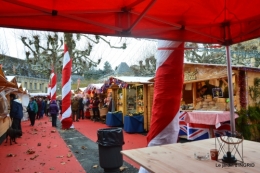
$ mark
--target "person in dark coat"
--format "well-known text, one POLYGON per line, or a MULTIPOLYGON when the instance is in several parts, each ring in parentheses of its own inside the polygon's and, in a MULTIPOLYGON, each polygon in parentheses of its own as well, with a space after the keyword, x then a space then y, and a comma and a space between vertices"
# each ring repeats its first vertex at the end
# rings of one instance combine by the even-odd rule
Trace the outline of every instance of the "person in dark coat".
POLYGON ((45 104, 44 111, 45 116, 48 116, 48 99, 47 96, 44 100, 44 106, 45 104))
POLYGON ((37 118, 35 119, 39 119, 43 117, 41 117, 42 109, 42 100, 40 97, 37 101, 38 110, 37 114, 37 118))
POLYGON ((80 98, 79 101, 79 120, 80 118, 84 119, 84 105, 83 98, 80 98))
POLYGON ((31 123, 30 126, 34 126, 35 122, 36 114, 38 111, 38 106, 36 102, 33 97, 31 97, 29 103, 27 107, 27 111, 29 115, 30 123, 31 123))
POLYGON ((21 120, 23 117, 23 108, 22 104, 19 99, 18 100, 15 94, 10 94, 11 101, 10 108, 10 116, 12 120, 12 128, 14 129, 21 130, 22 132, 21 124, 21 120))
POLYGON ((40 101, 42 102, 41 109, 42 107, 41 112, 40 116, 42 116, 39 118, 43 118, 44 112, 45 114, 45 109, 46 105, 44 100, 40 101))
POLYGON ((49 106, 49 113, 51 114, 52 120, 52 127, 57 127, 56 123, 57 121, 57 114, 59 113, 59 109, 57 104, 55 100, 52 100, 49 106))
POLYGON ((100 101, 98 97, 96 95, 93 101, 93 109, 92 107, 93 113, 93 120, 95 121, 99 121, 100 119, 100 114, 99 107, 100 101))
POLYGON ((79 122, 79 114, 78 116, 79 108, 79 103, 77 97, 74 97, 71 102, 72 116, 73 121, 75 121, 75 117, 77 122, 78 120, 79 122))

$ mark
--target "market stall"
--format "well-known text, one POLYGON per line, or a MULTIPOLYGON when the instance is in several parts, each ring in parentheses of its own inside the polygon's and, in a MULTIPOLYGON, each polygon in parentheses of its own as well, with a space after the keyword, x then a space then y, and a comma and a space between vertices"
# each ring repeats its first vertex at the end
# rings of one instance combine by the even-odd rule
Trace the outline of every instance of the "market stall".
MULTIPOLYGON (((112 97, 115 107, 115 111, 121 111, 124 117, 123 118, 124 124, 129 127, 133 123, 132 118, 127 117, 126 119, 125 116, 143 116, 140 119, 142 125, 144 130, 148 130, 148 119, 151 116, 147 114, 151 113, 151 111, 147 111, 152 107, 150 100, 151 100, 151 96, 149 90, 150 87, 153 82, 150 82, 151 77, 137 77, 123 76, 119 77, 110 77, 105 83, 104 87, 108 88, 106 89, 111 89, 112 97)), ((131 132, 140 132, 140 130, 135 130, 131 128, 131 132)))
MULTIPOLYGON (((186 63, 185 66, 184 78, 185 78, 183 89, 183 95, 181 104, 181 108, 184 112, 183 116, 180 117, 180 136, 183 136, 190 140, 205 139, 203 138, 211 137, 218 133, 218 129, 221 129, 222 133, 230 130, 230 126, 226 125, 217 127, 212 127, 213 124, 209 125, 208 123, 203 122, 198 123, 198 116, 190 122, 185 116, 190 116, 197 114, 201 114, 200 119, 206 120, 209 116, 213 116, 217 111, 219 114, 219 116, 226 117, 226 121, 229 121, 229 100, 227 80, 227 76, 226 67, 222 65, 196 64, 186 63), (195 137, 191 136, 195 134, 197 135, 195 137)), ((241 108, 245 108, 250 105, 251 106, 255 104, 254 100, 250 97, 249 88, 254 86, 256 79, 260 78, 260 71, 258 68, 254 68, 237 66, 232 66, 232 81, 234 97, 234 104, 235 110, 240 110, 241 108)), ((239 115, 235 114, 235 119, 239 115)), ((225 121, 220 121, 223 123, 225 121)))
MULTIPOLYGON (((86 88, 85 87, 83 92, 85 96, 86 96, 90 99, 94 97, 95 93, 99 98, 100 99, 99 110, 101 119, 104 123, 108 110, 108 107, 105 106, 105 99, 110 91, 104 90, 102 90, 102 85, 103 87, 104 83, 99 83, 97 84, 89 84, 86 88)), ((90 118, 93 117, 93 112, 91 108, 89 109, 85 109, 85 116, 90 118)))
MULTIPOLYGON (((203 64, 199 64, 185 63, 184 70, 184 78, 183 95, 181 105, 183 110, 192 110, 215 111, 224 111, 229 110, 228 88, 227 73, 226 66, 222 65, 203 64), (205 93, 203 93, 203 87, 207 88, 205 93)), ((255 104, 255 100, 251 97, 248 91, 249 87, 253 87, 257 84, 254 82, 260 79, 260 69, 258 68, 247 67, 237 66, 232 66, 232 80, 234 99, 234 105, 237 111, 244 107, 251 106, 255 104)))
MULTIPOLYGON (((180 110, 184 112, 184 115, 190 114, 194 111, 203 113, 204 112, 208 112, 208 114, 213 114, 216 112, 228 112, 230 108, 229 107, 228 88, 227 73, 226 66, 222 65, 203 64, 193 63, 184 63, 184 78, 183 93, 180 110)), ((250 106, 254 105, 258 100, 251 97, 250 94, 253 95, 255 94, 248 92, 249 88, 257 88, 256 81, 260 81, 260 69, 258 68, 245 67, 237 66, 232 66, 232 81, 234 97, 234 105, 236 110, 250 106)), ((180 135, 192 140, 203 139, 210 137, 213 129, 216 133, 218 133, 217 129, 221 129, 222 132, 230 130, 230 126, 225 125, 225 129, 221 127, 217 128, 213 128, 208 125, 204 123, 192 123, 184 120, 186 116, 180 116, 180 135), (195 133, 202 134, 195 137, 188 137, 195 133)), ((151 81, 156 82, 156 79, 152 79, 151 81)), ((237 117, 236 113, 235 115, 236 119, 237 117)))
POLYGON ((4 135, 9 127, 11 126, 12 122, 10 117, 9 116, 9 105, 8 98, 6 97, 10 92, 18 90, 17 89, 17 84, 8 81, 1 68, 0 69, 0 106, 0 145, 4 139, 5 135, 4 135))

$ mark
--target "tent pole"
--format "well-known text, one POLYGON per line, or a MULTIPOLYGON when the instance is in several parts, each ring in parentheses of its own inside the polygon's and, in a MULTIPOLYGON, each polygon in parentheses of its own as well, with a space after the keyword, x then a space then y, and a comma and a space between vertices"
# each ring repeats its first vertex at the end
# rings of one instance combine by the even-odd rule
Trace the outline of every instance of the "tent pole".
POLYGON ((230 112, 230 120, 231 130, 231 134, 234 135, 235 133, 235 127, 234 110, 234 100, 233 93, 232 76, 232 68, 231 59, 230 54, 231 56, 230 50, 230 46, 226 46, 226 51, 227 63, 228 79, 228 86, 229 96, 230 112))

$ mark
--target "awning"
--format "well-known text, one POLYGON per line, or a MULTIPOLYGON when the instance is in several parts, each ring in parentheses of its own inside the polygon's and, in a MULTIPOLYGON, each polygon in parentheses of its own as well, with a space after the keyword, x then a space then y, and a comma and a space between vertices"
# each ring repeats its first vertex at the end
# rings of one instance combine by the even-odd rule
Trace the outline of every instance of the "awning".
POLYGON ((0 27, 18 28, 40 30, 84 33, 101 35, 120 36, 143 38, 149 38, 167 40, 185 41, 203 43, 211 43, 225 45, 229 45, 255 38, 260 37, 260 13, 259 8, 260 4, 260 0, 181 0, 113 0, 112 2, 106 1, 80 0, 44 0, 40 1, 32 0, 0 0, 0 27))

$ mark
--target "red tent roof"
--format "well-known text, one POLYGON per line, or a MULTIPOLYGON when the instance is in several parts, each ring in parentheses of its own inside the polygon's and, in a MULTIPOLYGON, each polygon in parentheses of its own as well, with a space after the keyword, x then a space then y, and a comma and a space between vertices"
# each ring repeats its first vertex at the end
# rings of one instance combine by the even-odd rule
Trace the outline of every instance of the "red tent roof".
POLYGON ((101 0, 97 1, 91 0, 44 0, 40 1, 32 0, 0 0, 0 26, 5 27, 44 30, 70 32, 75 32, 116 36, 126 36, 144 38, 150 38, 208 43, 217 43, 227 45, 236 43, 258 37, 260 36, 260 1, 258 0, 157 0, 101 0))

